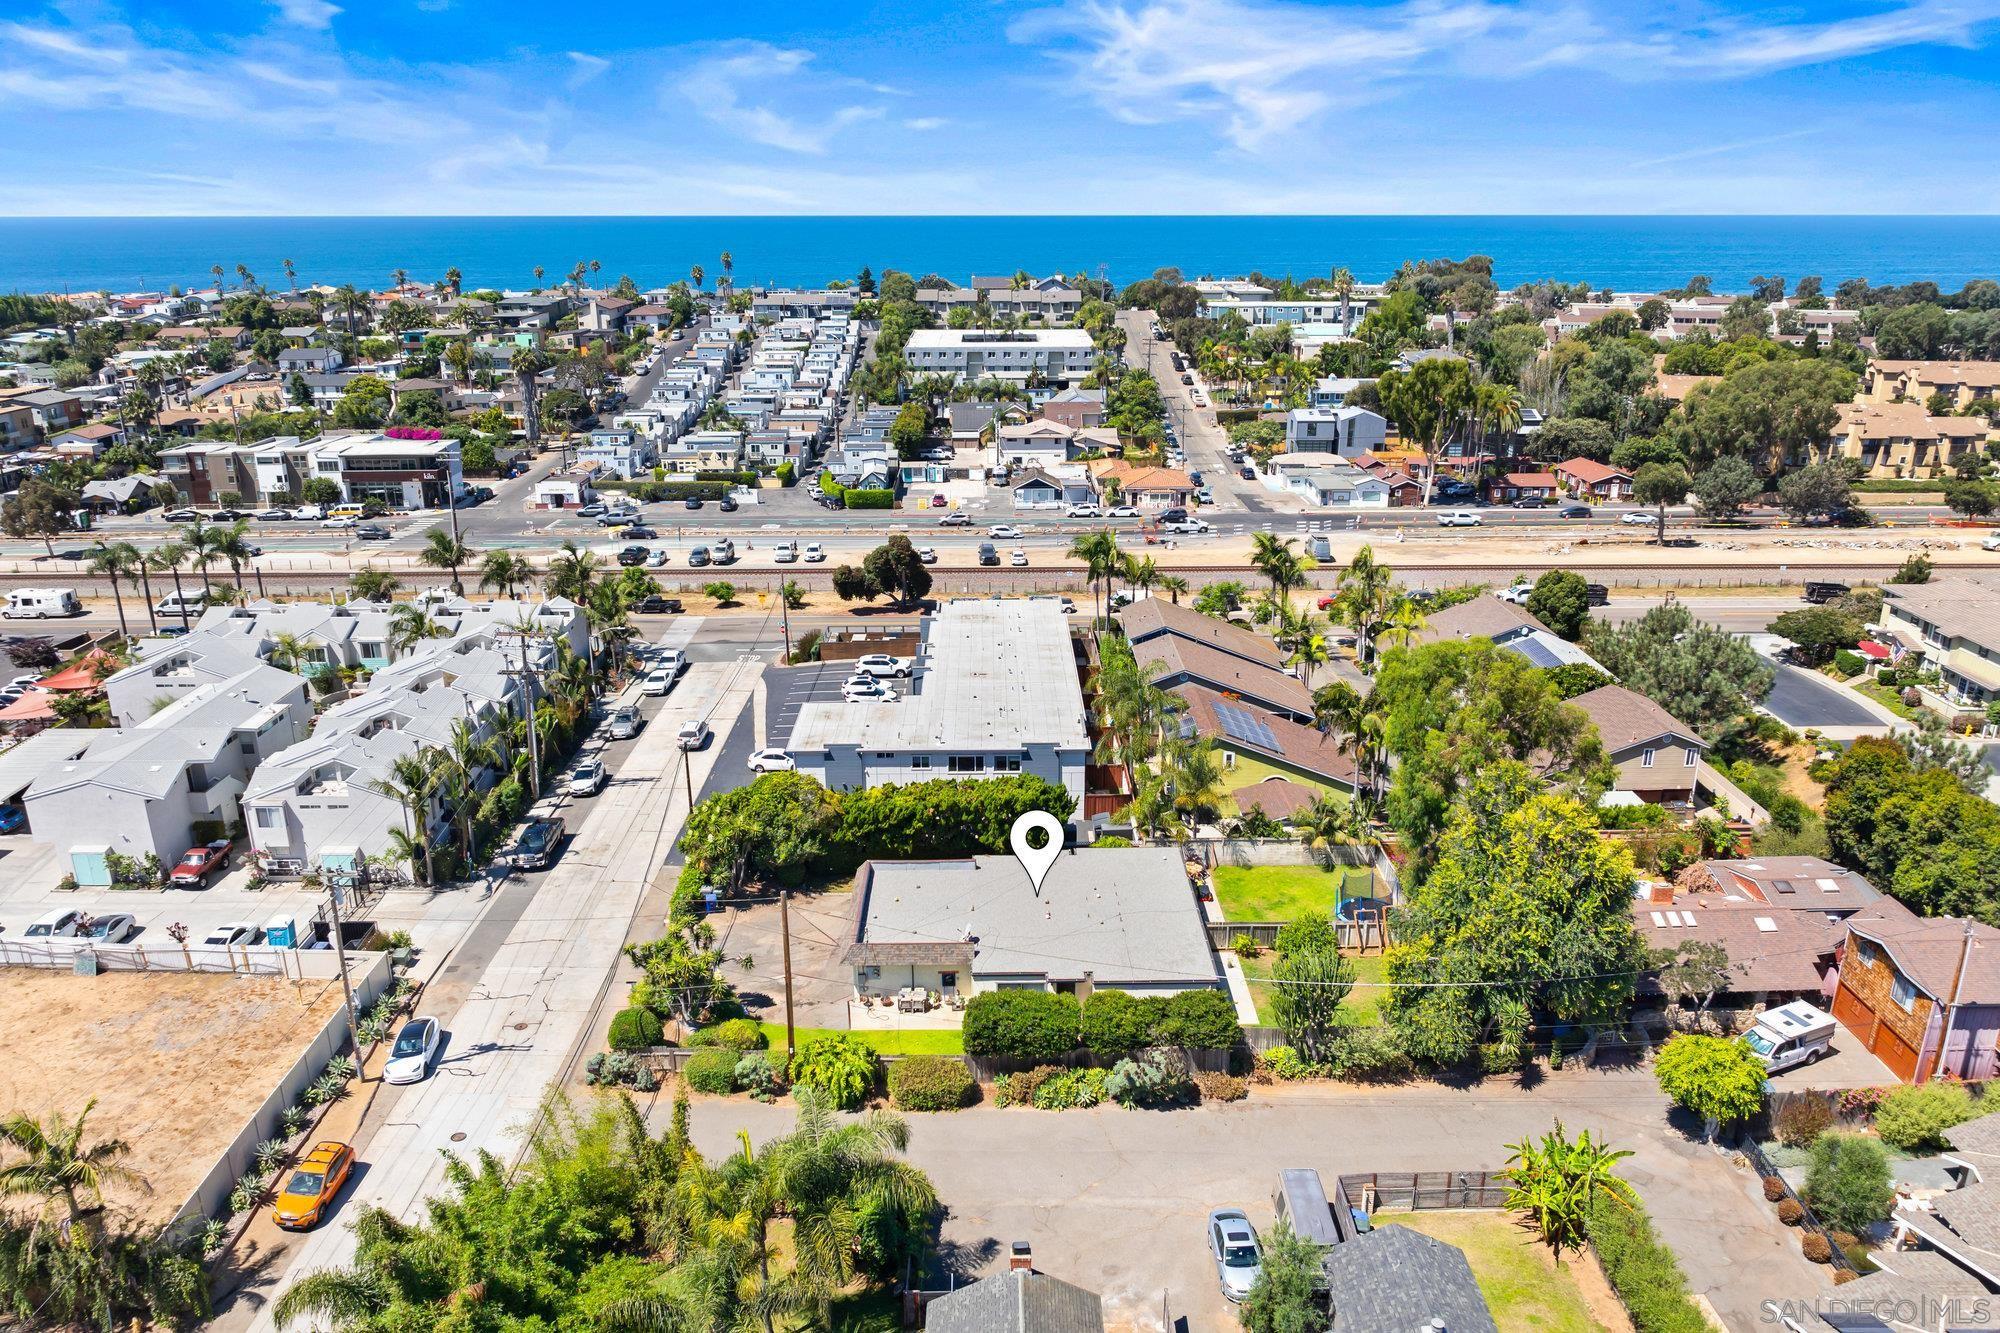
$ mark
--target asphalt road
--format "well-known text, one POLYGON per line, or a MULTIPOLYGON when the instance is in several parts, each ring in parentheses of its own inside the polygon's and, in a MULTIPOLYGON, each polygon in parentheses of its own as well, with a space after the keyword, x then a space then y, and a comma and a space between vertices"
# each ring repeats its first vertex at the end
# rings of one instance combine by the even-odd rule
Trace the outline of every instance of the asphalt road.
POLYGON ((1832 684, 1818 674, 1785 663, 1774 663, 1775 683, 1763 707, 1779 720, 1793 729, 1839 727, 1877 727, 1882 724, 1878 717, 1844 690, 1832 684))

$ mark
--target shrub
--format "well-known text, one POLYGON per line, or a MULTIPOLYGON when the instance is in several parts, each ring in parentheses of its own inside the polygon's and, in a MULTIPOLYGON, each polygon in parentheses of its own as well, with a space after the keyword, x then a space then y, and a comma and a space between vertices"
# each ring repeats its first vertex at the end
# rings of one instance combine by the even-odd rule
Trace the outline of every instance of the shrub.
POLYGON ((835 1107, 850 1110, 858 1108, 873 1088, 878 1068, 878 1061, 873 1049, 857 1037, 842 1033, 830 1033, 807 1039, 793 1054, 788 1077, 794 1088, 812 1088, 826 1095, 835 1107))
POLYGON ((1786 1226, 1800 1226, 1804 1216, 1804 1207, 1795 1200, 1787 1198, 1779 1201, 1776 1211, 1778 1219, 1786 1226))
POLYGON ((1048 1060, 1066 1055, 1076 1048, 1080 1026, 1080 1008, 1075 996, 1039 991, 1006 989, 975 994, 967 1005, 963 1022, 963 1038, 968 1055, 1048 1060))
POLYGON ((766 1052, 760 1050, 743 1053, 737 1058, 733 1073, 734 1085, 760 1100, 772 1100, 782 1091, 782 1084, 777 1071, 766 1052))
POLYGON ((1858 654, 1845 648, 1835 651, 1833 659, 1833 668, 1841 677, 1848 678, 1860 674, 1865 667, 1865 660, 1858 654))
POLYGON ((1177 1052, 1163 1048, 1155 1048, 1117 1062, 1106 1083, 1105 1093, 1123 1107, 1153 1107, 1174 1105, 1186 1100, 1193 1089, 1186 1066, 1177 1052))
POLYGON ((1080 1038, 1083 1046, 1099 1055, 1118 1056, 1142 1049, 1153 1043, 1155 1031, 1167 1017, 1168 1003, 1165 997, 1132 995, 1119 989, 1094 991, 1080 1009, 1080 1038))
POLYGON ((1395 1029, 1382 1025, 1341 1030, 1326 1042, 1323 1069, 1333 1078, 1354 1081, 1391 1081, 1409 1077, 1415 1068, 1395 1029))
POLYGON ((1239 933, 1232 938, 1231 949, 1241 958, 1258 958, 1264 951, 1263 946, 1248 934, 1239 933))
POLYGON ((1802 1238, 1802 1253, 1807 1260, 1816 1264, 1826 1264, 1831 1262, 1831 1246, 1826 1237, 1818 1232, 1814 1231, 1805 1233, 1802 1238))
POLYGON ((1165 1016, 1156 1027, 1153 1036, 1153 1043, 1197 1049, 1225 1050, 1234 1048, 1241 1040, 1241 1030, 1233 1003, 1225 991, 1214 989, 1197 989, 1177 993, 1166 1001, 1165 1016))
POLYGON ((663 1029, 659 1017, 647 1008, 632 1007, 618 1011, 610 1022, 609 1043, 614 1050, 631 1050, 661 1045, 663 1038, 663 1029))
POLYGON ((1835 1271, 1833 1275, 1834 1285, 1838 1286, 1857 1280, 1862 1275, 1858 1272, 1845 1269, 1835 1271))
POLYGON ((1773 1115, 1773 1129, 1779 1142, 1789 1147, 1807 1147, 1832 1125, 1834 1118, 1833 1108, 1828 1100, 1814 1096, 1793 1098, 1773 1115))
POLYGON ((916 1055, 888 1065, 887 1084, 892 1103, 899 1111, 934 1112, 958 1109, 974 1099, 976 1087, 970 1072, 962 1060, 951 1056, 916 1055))
POLYGON ((1710 1325, 1689 1297, 1686 1279, 1672 1251, 1659 1242, 1643 1208, 1600 1194, 1590 1208, 1588 1232, 1610 1283, 1626 1307, 1637 1333, 1708 1333, 1710 1325))
POLYGON ((883 489, 847 489, 843 495, 845 507, 849 509, 890 509, 894 507, 894 491, 883 489))
POLYGON ((1311 1077, 1319 1072, 1318 1067, 1290 1046, 1277 1046, 1264 1053, 1264 1062, 1273 1078, 1283 1081, 1293 1081, 1311 1077))
POLYGON ((722 1047, 741 1053, 766 1049, 768 1045, 768 1038, 758 1021, 746 1018, 734 1018, 697 1030, 688 1038, 687 1045, 694 1048, 707 1047, 722 1047))
POLYGON ((1787 1198, 1786 1188, 1782 1180, 1776 1176, 1765 1176, 1762 1181, 1763 1192, 1767 1201, 1775 1203, 1787 1198))
POLYGON ((1192 1078, 1202 1101, 1233 1102, 1247 1098, 1247 1085, 1243 1079, 1227 1074, 1215 1072, 1197 1072, 1192 1078))
POLYGON ((735 1090, 734 1076, 739 1057, 736 1052, 725 1049, 712 1048, 699 1051, 688 1059, 681 1072, 687 1086, 696 1091, 717 1095, 725 1095, 735 1090))
POLYGON ((1945 1147, 1944 1134, 1950 1128, 1971 1118, 1974 1113, 1970 1094, 1963 1086, 1949 1083, 1931 1083, 1897 1088, 1885 1097, 1875 1112, 1875 1129, 1883 1141, 1905 1151, 1935 1150, 1945 1147))
POLYGON ((1831 1227, 1858 1234, 1888 1215, 1894 1200, 1889 1160, 1884 1149, 1874 1140, 1855 1134, 1824 1134, 1812 1146, 1804 1196, 1821 1219, 1831 1227))
POLYGON ((1337 949, 1337 938, 1329 916, 1326 912, 1307 911, 1280 927, 1276 937, 1275 952, 1282 957, 1297 952, 1322 948, 1337 949))
POLYGON ((1066 1071, 1057 1066, 1042 1065, 1027 1071, 1001 1076, 996 1080, 996 1104, 1000 1106, 1019 1106, 1032 1104, 1036 1093, 1045 1081, 1066 1071))
POLYGON ((1104 1070, 1094 1067, 1056 1072, 1039 1084, 1032 1095, 1031 1104, 1038 1109, 1051 1110, 1084 1109, 1099 1105, 1106 1097, 1108 1077, 1104 1070))

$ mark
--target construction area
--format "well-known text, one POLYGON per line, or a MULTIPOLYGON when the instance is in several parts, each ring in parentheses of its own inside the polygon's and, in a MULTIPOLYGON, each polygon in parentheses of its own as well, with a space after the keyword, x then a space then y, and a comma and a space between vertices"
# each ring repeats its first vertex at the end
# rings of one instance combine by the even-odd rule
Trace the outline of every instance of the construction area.
POLYGON ((65 969, 0 966, 0 1114, 76 1116, 94 1096, 85 1142, 121 1139, 130 1147, 122 1163, 144 1178, 145 1188, 119 1183, 106 1188, 107 1203, 148 1223, 171 1221, 338 1009, 343 999, 339 979, 154 971, 77 975, 65 969))

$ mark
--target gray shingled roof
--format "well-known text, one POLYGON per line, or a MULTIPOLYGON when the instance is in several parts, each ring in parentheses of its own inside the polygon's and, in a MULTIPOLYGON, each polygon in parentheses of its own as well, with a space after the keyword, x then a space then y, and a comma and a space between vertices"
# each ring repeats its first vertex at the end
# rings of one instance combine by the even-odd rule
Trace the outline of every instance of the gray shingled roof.
POLYGON ((1498 1333, 1464 1254, 1452 1245, 1391 1223, 1327 1250, 1321 1260, 1331 1293, 1335 1333, 1418 1333, 1435 1320, 1449 1333, 1498 1333))
POLYGON ((1927 1213, 1904 1209, 1897 1216, 1934 1247, 1988 1273, 2000 1272, 2000 1182, 1981 1181, 1936 1197, 1927 1213))
POLYGON ((928 1302, 925 1311, 925 1328, 932 1333, 1105 1333, 1101 1296, 1039 1272, 1012 1271, 995 1275, 928 1302))

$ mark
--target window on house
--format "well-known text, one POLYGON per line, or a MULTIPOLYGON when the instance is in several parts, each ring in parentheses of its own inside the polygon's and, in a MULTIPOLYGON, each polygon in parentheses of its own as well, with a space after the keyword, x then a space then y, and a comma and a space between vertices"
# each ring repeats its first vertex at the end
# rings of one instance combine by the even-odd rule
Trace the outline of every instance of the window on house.
POLYGON ((949 758, 948 771, 952 773, 979 773, 985 770, 985 760, 983 756, 974 756, 954 755, 949 758))
POLYGON ((267 829, 282 826, 282 813, 277 807, 256 807, 256 819, 258 827, 267 829))
POLYGON ((1642 767, 1650 768, 1654 765, 1655 753, 1653 749, 1649 748, 1642 751, 1642 767))
POLYGON ((999 756, 994 759, 994 767, 996 771, 1007 772, 1020 772, 1022 767, 1022 759, 1017 756, 999 756))
POLYGON ((1906 1011, 1913 1010, 1915 995, 1914 986, 1899 973, 1892 978, 1891 995, 1895 1003, 1906 1011))
POLYGON ((911 757, 910 768, 918 770, 928 770, 931 766, 931 758, 925 754, 911 757))

